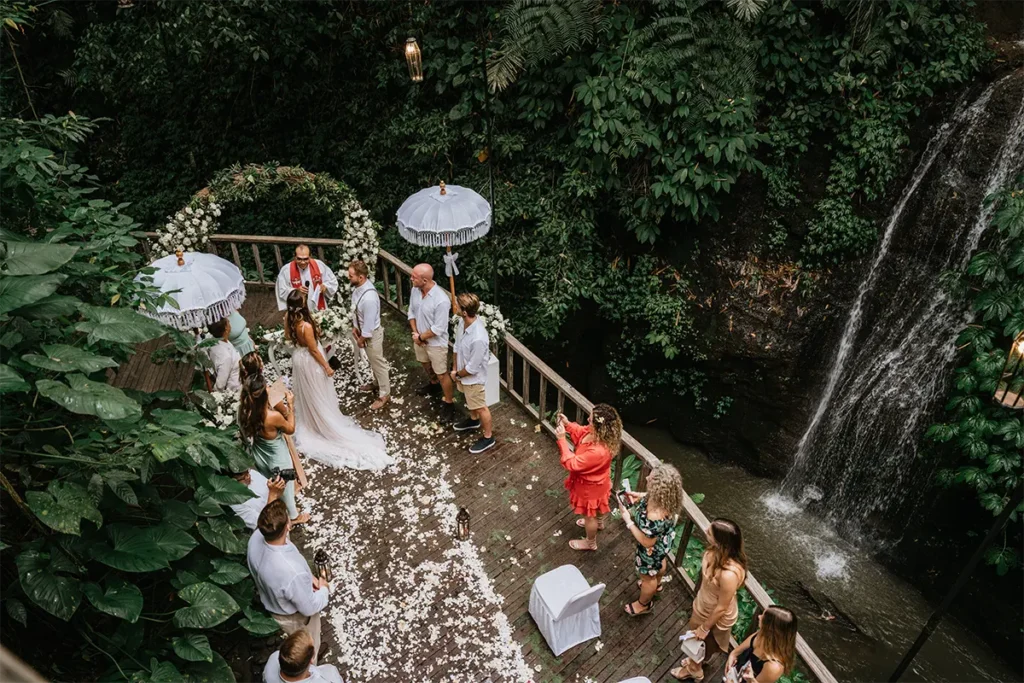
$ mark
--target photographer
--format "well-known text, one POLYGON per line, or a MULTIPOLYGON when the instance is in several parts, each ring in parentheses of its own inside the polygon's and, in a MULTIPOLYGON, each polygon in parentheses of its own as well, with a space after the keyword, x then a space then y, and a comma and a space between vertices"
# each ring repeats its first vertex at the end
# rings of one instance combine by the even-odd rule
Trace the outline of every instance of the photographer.
POLYGON ((758 618, 759 629, 741 643, 729 655, 726 666, 726 680, 748 683, 775 683, 784 674, 792 671, 796 657, 796 642, 798 623, 796 615, 787 608, 774 605, 767 608, 758 618))
POLYGON ((305 628, 312 639, 314 652, 310 661, 315 662, 320 645, 321 611, 326 607, 329 597, 328 581, 313 575, 306 560, 288 538, 292 526, 284 501, 278 500, 267 505, 259 515, 257 532, 252 533, 247 550, 247 562, 262 603, 287 635, 305 628))
POLYGON ((264 683, 289 683, 302 681, 334 683, 344 683, 335 665, 326 664, 317 666, 311 664, 314 653, 314 645, 311 637, 305 629, 300 629, 286 638, 279 651, 272 654, 265 665, 263 677, 264 683))
POLYGON ((245 471, 229 474, 235 480, 249 488, 256 496, 241 503, 230 505, 235 514, 243 521, 248 529, 253 530, 257 529, 257 521, 260 513, 266 505, 280 498, 287 484, 279 475, 269 480, 257 471, 246 469, 245 471))
POLYGON ((243 382, 238 422, 240 434, 255 460, 257 468, 264 477, 272 478, 278 471, 287 482, 281 498, 285 504, 293 524, 307 523, 310 516, 306 513, 299 514, 295 500, 295 472, 290 451, 283 435, 295 432, 295 416, 290 407, 294 400, 293 393, 287 392, 284 400, 273 407, 269 406, 269 396, 265 380, 261 374, 248 374, 243 382))

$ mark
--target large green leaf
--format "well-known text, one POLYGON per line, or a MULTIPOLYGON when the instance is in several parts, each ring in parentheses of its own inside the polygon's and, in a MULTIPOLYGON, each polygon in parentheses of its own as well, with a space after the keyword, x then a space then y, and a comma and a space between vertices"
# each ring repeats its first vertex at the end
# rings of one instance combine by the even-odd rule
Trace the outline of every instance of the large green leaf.
POLYGON ((6 364, 0 364, 0 394, 8 393, 23 392, 27 391, 32 387, 22 377, 19 373, 6 364))
POLYGON ((92 306, 83 306, 81 310, 88 320, 77 324, 75 329, 88 335, 91 344, 98 340, 103 340, 127 344, 137 344, 164 335, 168 330, 159 322, 126 308, 112 308, 92 306))
POLYGON ((193 427, 202 422, 203 418, 199 413, 192 411, 176 409, 154 409, 151 414, 161 425, 169 427, 193 427))
POLYGON ((222 585, 230 585, 238 582, 250 575, 248 568, 240 563, 221 559, 213 559, 212 561, 215 571, 211 573, 209 578, 216 583, 222 585))
POLYGON ((155 541, 150 531, 122 524, 114 524, 107 527, 110 544, 96 543, 90 549, 93 559, 113 568, 130 572, 148 572, 168 567, 167 558, 159 544, 155 541))
POLYGON ((139 671, 131 676, 130 683, 185 683, 187 678, 175 667, 173 663, 166 661, 159 661, 155 658, 151 658, 149 671, 139 671))
POLYGON ((47 320, 62 317, 69 317, 76 313, 83 304, 81 300, 73 296, 52 294, 18 311, 18 315, 31 320, 47 320))
POLYGON ((168 560, 173 561, 184 557, 199 544, 192 536, 185 531, 168 524, 149 528, 147 532, 151 538, 161 549, 168 560))
POLYGON ((103 519, 92 498, 84 487, 72 482, 50 481, 46 491, 26 491, 25 499, 30 509, 48 526, 62 533, 80 535, 80 520, 84 518, 93 522, 98 527, 102 526, 103 519))
POLYGON ((262 638, 272 635, 280 630, 280 625, 272 618, 266 614, 247 605, 244 610, 246 617, 240 620, 239 624, 255 637, 262 638))
POLYGON ((30 550, 17 555, 16 560, 21 586, 27 596, 37 605, 49 613, 67 622, 74 614, 81 600, 80 582, 76 579, 58 575, 49 555, 35 550, 30 550))
POLYGON ((220 588, 209 582, 203 582, 187 586, 178 593, 179 597, 191 606, 176 610, 173 617, 173 624, 179 628, 193 628, 200 629, 211 628, 225 621, 239 611, 239 607, 233 598, 220 588))
POLYGON ((199 633, 188 633, 182 637, 174 637, 172 643, 175 654, 183 660, 194 662, 213 662, 213 652, 208 640, 207 636, 199 633))
POLYGON ((143 607, 143 597, 139 588, 118 578, 109 578, 103 591, 98 585, 91 583, 84 584, 81 589, 91 604, 100 611, 134 623, 140 615, 143 607))
POLYGON ((235 683, 235 677, 230 667, 221 655, 213 652, 213 662, 198 662, 190 664, 186 670, 187 678, 187 683, 235 683))
POLYGON ((117 388, 105 383, 92 381, 79 373, 66 376, 70 386, 54 380, 38 380, 35 386, 41 394, 74 413, 94 415, 106 420, 121 420, 141 417, 142 409, 140 405, 117 388))
POLYGON ((244 554, 246 550, 246 542, 236 536, 230 524, 222 518, 211 518, 200 521, 198 528, 200 535, 209 543, 223 552, 230 554, 244 554))
POLYGON ((51 244, 28 242, 7 242, 6 256, 3 262, 8 275, 40 275, 52 272, 68 262, 78 252, 78 247, 60 244, 51 244))
POLYGON ((170 524, 180 529, 190 529, 194 526, 197 516, 187 503, 175 500, 168 500, 161 503, 163 519, 165 523, 170 524))
POLYGON ((46 355, 28 354, 22 356, 22 360, 40 368, 60 372, 74 372, 92 373, 103 369, 117 367, 118 362, 108 357, 99 355, 73 346, 59 344, 57 345, 42 345, 42 349, 46 355))
POLYGON ((209 479, 200 486, 196 493, 197 502, 206 499, 212 500, 218 504, 227 505, 238 504, 257 496, 251 489, 232 478, 215 474, 209 476, 209 479))
POLYGON ((0 277, 0 314, 7 313, 41 300, 55 292, 60 283, 66 279, 66 275, 58 274, 49 274, 38 276, 14 276, 0 277))

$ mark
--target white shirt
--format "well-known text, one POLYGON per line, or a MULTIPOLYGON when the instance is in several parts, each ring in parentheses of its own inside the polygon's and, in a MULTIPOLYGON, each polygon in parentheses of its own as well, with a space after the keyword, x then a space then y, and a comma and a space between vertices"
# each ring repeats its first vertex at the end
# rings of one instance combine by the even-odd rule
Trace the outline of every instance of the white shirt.
POLYGON ((229 506, 251 531, 256 529, 259 515, 267 504, 269 494, 268 481, 266 477, 254 469, 249 469, 251 481, 247 487, 257 496, 240 503, 229 506))
MULTIPOLYGON (((322 281, 322 287, 313 285, 312 278, 309 267, 305 269, 299 269, 300 282, 304 283, 309 282, 307 297, 307 304, 311 312, 318 310, 317 305, 321 291, 325 293, 325 299, 331 299, 338 290, 338 281, 332 270, 322 261, 318 259, 311 259, 318 264, 322 281)), ((276 292, 279 308, 283 312, 287 307, 287 296, 293 288, 291 282, 291 262, 288 262, 280 271, 276 284, 276 292)))
MULTIPOLYGON (((335 666, 328 664, 312 665, 308 669, 310 676, 302 681, 336 683, 344 683, 343 679, 335 666)), ((281 676, 279 651, 275 651, 268 660, 265 667, 263 677, 264 683, 288 683, 281 676)))
POLYGON ((312 585, 312 574, 305 559, 289 539, 284 545, 270 545, 259 531, 255 531, 249 540, 247 552, 247 561, 263 606, 273 614, 288 615, 299 613, 308 617, 320 612, 328 604, 329 590, 324 588, 314 591, 312 585))
POLYGON ((239 366, 240 356, 238 352, 230 342, 221 339, 218 343, 208 349, 208 354, 213 364, 215 377, 214 391, 229 391, 236 392, 240 390, 239 366))
POLYGON ((471 374, 467 376, 459 377, 458 381, 465 385, 485 384, 487 367, 490 357, 489 339, 483 323, 478 317, 467 328, 463 319, 459 318, 457 325, 456 341, 453 348, 456 355, 456 370, 465 370, 471 374))
POLYGON ((419 288, 413 287, 411 291, 408 313, 408 320, 415 320, 418 332, 423 333, 429 329, 435 335, 425 341, 427 346, 447 346, 448 340, 448 330, 451 307, 451 300, 448 294, 442 287, 435 283, 425 297, 419 288))
POLYGON ((381 325, 379 296, 373 283, 367 280, 364 284, 353 290, 352 294, 353 308, 355 314, 354 319, 355 326, 360 330, 360 334, 365 338, 371 338, 375 330, 381 325))

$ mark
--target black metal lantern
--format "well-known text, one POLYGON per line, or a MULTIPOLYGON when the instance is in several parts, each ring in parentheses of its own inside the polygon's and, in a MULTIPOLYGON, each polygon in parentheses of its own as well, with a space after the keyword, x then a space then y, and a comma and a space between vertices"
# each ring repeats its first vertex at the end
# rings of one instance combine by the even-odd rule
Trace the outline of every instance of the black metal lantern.
POLYGON ((996 402, 1010 409, 1024 409, 1024 331, 1015 337, 1012 343, 995 390, 993 397, 996 402))
POLYGON ((332 581, 332 574, 327 553, 322 549, 318 549, 314 555, 314 563, 316 570, 318 576, 323 579, 329 582, 332 581))
POLYGON ((467 540, 470 535, 470 517, 468 511, 464 507, 459 510, 456 520, 457 525, 456 536, 458 540, 467 540))
POLYGON ((410 77, 413 82, 422 82, 423 78, 421 51, 417 41, 414 37, 409 37, 406 42, 405 47, 405 55, 408 67, 410 77))

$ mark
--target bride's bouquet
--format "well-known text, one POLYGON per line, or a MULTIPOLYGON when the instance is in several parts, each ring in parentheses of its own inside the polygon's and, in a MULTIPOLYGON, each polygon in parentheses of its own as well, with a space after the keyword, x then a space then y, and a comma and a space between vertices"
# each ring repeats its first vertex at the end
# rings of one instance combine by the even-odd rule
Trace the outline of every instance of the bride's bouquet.
POLYGON ((204 400, 200 411, 204 416, 203 425, 210 427, 214 427, 221 430, 230 430, 235 428, 240 399, 239 391, 216 391, 205 395, 213 400, 204 400))
POLYGON ((342 339, 351 331, 353 323, 351 311, 343 307, 340 306, 336 307, 330 307, 323 310, 316 311, 313 315, 313 317, 319 325, 324 338, 334 340, 342 339))

